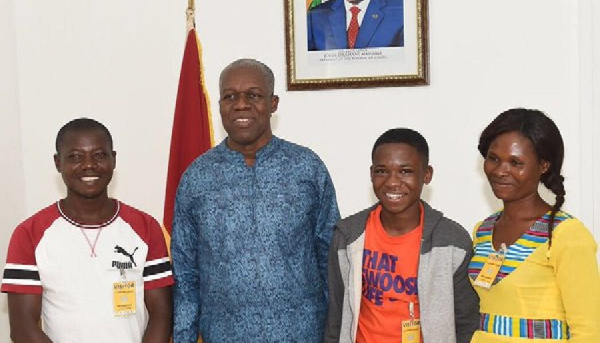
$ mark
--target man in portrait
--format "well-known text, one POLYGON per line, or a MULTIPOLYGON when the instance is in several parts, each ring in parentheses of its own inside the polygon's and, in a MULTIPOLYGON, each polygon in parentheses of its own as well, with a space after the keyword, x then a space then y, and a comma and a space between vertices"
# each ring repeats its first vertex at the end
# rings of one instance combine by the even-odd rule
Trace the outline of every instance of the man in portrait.
POLYGON ((328 0, 308 10, 307 17, 307 27, 308 51, 315 51, 339 49, 357 49, 383 47, 404 47, 404 21, 403 0, 328 0))

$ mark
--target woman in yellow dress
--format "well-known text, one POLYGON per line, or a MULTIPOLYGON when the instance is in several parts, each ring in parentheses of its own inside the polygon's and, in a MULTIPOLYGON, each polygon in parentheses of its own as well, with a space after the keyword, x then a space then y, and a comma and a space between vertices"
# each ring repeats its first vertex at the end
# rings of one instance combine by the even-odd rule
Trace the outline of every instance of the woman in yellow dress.
POLYGON ((600 343, 600 276, 596 257, 597 245, 594 238, 581 221, 560 209, 565 199, 564 179, 561 174, 564 152, 564 145, 560 132, 554 122, 541 111, 518 108, 501 113, 482 132, 477 148, 485 159, 483 168, 495 196, 503 202, 503 208, 477 224, 474 230, 474 255, 469 266, 470 279, 480 298, 480 324, 471 343, 561 342, 600 343), (538 191, 540 182, 556 196, 552 206, 542 199, 538 191))

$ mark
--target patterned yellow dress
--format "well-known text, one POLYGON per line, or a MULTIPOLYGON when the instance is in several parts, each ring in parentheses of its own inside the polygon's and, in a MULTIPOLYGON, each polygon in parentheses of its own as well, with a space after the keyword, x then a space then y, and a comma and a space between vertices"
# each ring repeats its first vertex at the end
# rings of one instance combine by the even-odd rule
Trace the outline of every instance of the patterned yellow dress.
MULTIPOLYGON (((600 276, 596 257, 597 245, 592 235, 579 220, 564 212, 557 212, 554 225, 552 245, 548 250, 548 234, 547 225, 551 213, 547 213, 536 221, 516 242, 507 248, 504 262, 492 286, 488 289, 473 285, 480 298, 480 325, 471 342, 476 343, 562 342, 595 343, 600 342, 600 276)), ((480 272, 489 254, 493 252, 492 235, 495 222, 503 212, 499 211, 490 216, 476 226, 474 230, 474 255, 469 266, 469 273, 472 284, 480 272)))

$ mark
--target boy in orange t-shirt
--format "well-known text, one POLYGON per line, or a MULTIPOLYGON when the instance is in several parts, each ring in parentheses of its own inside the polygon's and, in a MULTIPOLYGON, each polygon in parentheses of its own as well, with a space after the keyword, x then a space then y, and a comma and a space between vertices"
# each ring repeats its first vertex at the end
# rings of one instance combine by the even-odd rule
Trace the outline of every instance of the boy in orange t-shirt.
POLYGON ((471 240, 466 230, 420 199, 423 186, 431 182, 433 170, 429 163, 429 148, 423 136, 410 128, 389 129, 377 139, 372 151, 371 179, 374 192, 380 201, 373 206, 340 221, 335 229, 329 257, 329 309, 324 342, 379 343, 395 342, 410 343, 468 343, 478 324, 479 313, 478 298, 468 280, 467 267, 471 257, 471 240))

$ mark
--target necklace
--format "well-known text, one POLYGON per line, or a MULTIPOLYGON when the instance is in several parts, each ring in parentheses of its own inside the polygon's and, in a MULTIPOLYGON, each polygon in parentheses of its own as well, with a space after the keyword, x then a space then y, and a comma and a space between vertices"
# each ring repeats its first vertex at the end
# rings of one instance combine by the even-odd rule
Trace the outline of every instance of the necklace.
POLYGON ((93 243, 93 245, 90 241, 90 240, 87 235, 84 231, 84 229, 80 227, 80 230, 89 246, 91 251, 90 257, 97 257, 95 250, 96 245, 103 228, 99 228, 93 243))
POLYGON ((83 235, 91 251, 90 257, 97 257, 95 249, 97 243, 100 235, 104 227, 105 227, 114 221, 117 217, 119 213, 120 209, 120 202, 115 200, 116 204, 116 209, 114 214, 106 221, 100 224, 83 224, 79 223, 72 219, 67 216, 61 207, 60 200, 57 203, 58 209, 62 217, 68 222, 73 225, 78 227, 83 235), (90 240, 84 229, 99 229, 95 237, 93 243, 90 240))

